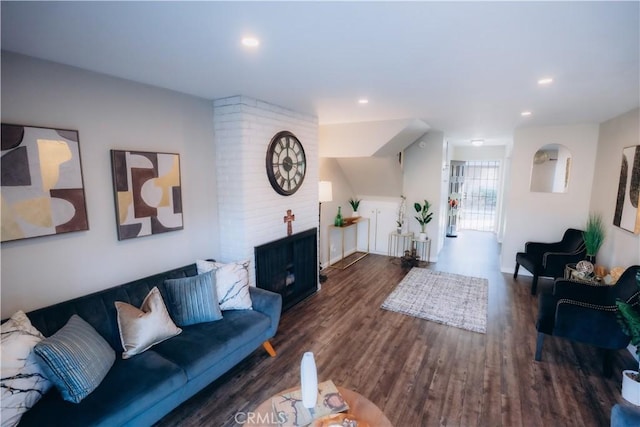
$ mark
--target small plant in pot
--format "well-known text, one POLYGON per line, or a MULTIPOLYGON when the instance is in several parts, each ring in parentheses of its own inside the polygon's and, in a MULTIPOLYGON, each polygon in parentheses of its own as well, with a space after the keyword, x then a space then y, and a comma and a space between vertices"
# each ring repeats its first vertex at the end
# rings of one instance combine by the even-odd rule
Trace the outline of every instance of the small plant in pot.
POLYGON ((427 224, 431 221, 433 216, 433 212, 429 212, 431 204, 426 200, 424 200, 424 204, 422 205, 419 203, 414 203, 414 208, 417 212, 417 216, 415 218, 421 226, 421 232, 419 235, 419 240, 426 240, 426 228, 427 224))
POLYGON ((583 236, 587 253, 587 260, 594 264, 596 261, 596 255, 603 243, 605 238, 605 229, 601 215, 594 213, 590 213, 588 218, 583 236))
MULTIPOLYGON (((618 321, 625 333, 631 337, 631 342, 636 348, 636 354, 640 360, 640 303, 635 301, 636 304, 630 304, 621 300, 617 300, 616 303, 618 309, 617 314, 618 321)), ((622 381, 622 397, 626 400, 635 405, 640 405, 640 365, 638 371, 628 370, 623 370, 622 381)), ((636 275, 636 281, 640 289, 640 270, 636 275)))
POLYGON ((353 217, 359 217, 358 209, 361 202, 361 200, 353 198, 350 198, 349 200, 349 204, 350 204, 353 210, 353 217))

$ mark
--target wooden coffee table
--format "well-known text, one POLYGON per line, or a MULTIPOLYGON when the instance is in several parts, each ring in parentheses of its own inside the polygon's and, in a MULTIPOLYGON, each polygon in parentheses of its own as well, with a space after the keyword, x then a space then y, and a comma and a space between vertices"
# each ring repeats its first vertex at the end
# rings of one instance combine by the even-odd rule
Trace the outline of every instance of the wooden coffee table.
MULTIPOLYGON (((376 405, 360 394, 354 391, 338 386, 337 388, 349 405, 349 413, 354 415, 359 420, 368 423, 370 427, 392 427, 391 423, 380 409, 376 405)), ((273 414, 272 405, 272 396, 260 404, 253 412, 262 416, 255 418, 268 419, 269 415, 273 414)), ((244 426, 249 427, 274 427, 276 424, 260 423, 246 421, 244 426)), ((294 390, 297 388, 292 388, 277 394, 283 394, 294 390)))

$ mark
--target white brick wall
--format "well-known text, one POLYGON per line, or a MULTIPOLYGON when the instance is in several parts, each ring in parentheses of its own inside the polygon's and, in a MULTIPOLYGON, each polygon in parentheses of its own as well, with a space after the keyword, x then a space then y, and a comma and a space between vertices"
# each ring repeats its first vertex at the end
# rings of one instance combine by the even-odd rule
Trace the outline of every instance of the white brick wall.
POLYGON ((248 259, 252 260, 250 283, 255 285, 254 247, 286 236, 287 225, 282 221, 287 209, 291 209, 296 218, 292 225, 294 233, 318 226, 318 122, 316 117, 300 113, 244 96, 234 96, 214 101, 214 121, 216 160, 216 168, 220 232, 220 262, 226 262, 248 259), (291 196, 282 196, 274 191, 267 178, 265 162, 268 145, 274 135, 281 130, 291 131, 301 142, 305 151, 307 163, 307 171, 301 188, 291 196))

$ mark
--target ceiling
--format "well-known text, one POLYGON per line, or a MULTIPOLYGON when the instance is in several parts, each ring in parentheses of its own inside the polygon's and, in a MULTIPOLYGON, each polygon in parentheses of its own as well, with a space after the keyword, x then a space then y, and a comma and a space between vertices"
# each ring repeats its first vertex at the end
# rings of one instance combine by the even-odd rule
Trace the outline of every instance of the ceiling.
POLYGON ((601 122, 640 105, 640 64, 639 2, 249 2, 2 2, 1 49, 37 57, 210 99, 242 94, 317 116, 320 124, 406 119, 418 119, 443 132, 450 143, 466 143, 473 138, 484 138, 488 144, 509 142, 516 127, 601 122), (258 49, 248 49, 239 42, 246 34, 260 38, 258 49), (555 82, 543 88, 536 81, 549 75, 555 82), (370 102, 361 106, 356 100, 365 96, 370 102), (525 109, 533 112, 528 118, 520 115, 525 109))

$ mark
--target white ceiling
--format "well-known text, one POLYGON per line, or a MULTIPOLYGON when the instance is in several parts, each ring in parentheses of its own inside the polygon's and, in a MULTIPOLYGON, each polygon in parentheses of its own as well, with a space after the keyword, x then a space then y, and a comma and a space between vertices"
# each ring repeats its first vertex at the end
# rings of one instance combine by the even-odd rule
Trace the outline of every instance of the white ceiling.
POLYGON ((515 127, 594 122, 601 122, 640 105, 640 65, 639 2, 462 2, 99 2, 2 2, 1 48, 210 99, 242 94, 317 116, 321 124, 417 118, 444 132, 447 139, 455 143, 483 137, 489 144, 509 141, 515 127), (239 43, 242 35, 255 35, 262 41, 258 50, 248 50, 239 43), (537 79, 549 75, 556 81, 549 87, 538 87, 537 79), (527 119, 520 116, 522 110, 531 110, 533 115, 527 119), (357 104, 358 97, 368 97, 368 105, 357 104))

